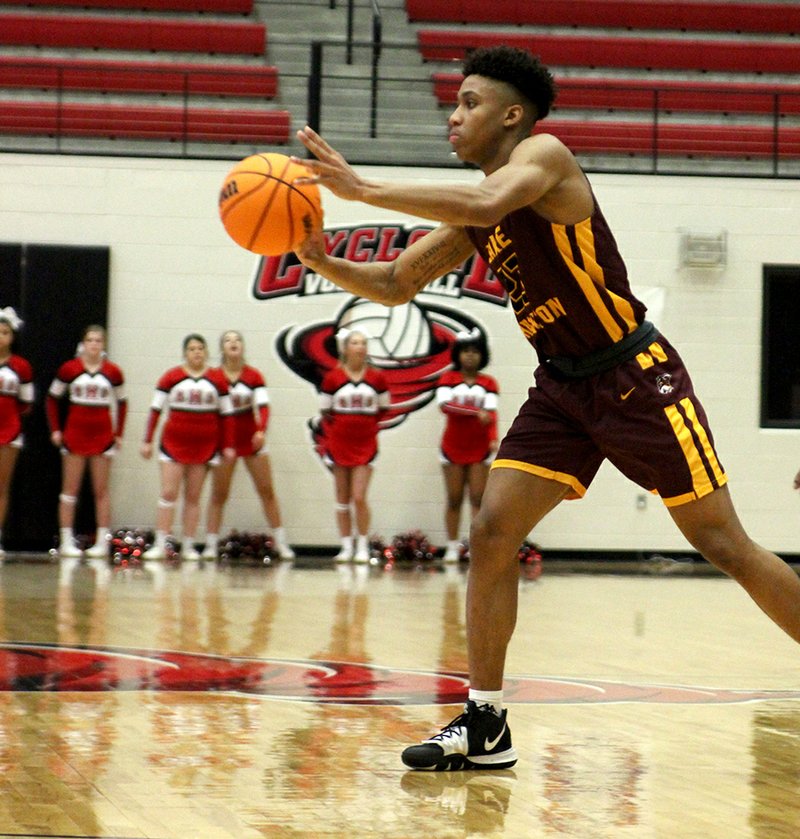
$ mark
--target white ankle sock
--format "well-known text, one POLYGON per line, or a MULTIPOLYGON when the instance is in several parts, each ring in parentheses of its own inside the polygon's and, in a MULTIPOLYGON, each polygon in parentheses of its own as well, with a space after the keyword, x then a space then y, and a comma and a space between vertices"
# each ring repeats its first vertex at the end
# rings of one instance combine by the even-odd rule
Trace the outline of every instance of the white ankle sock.
POLYGON ((487 704, 491 706, 499 716, 503 709, 503 690, 497 691, 481 691, 470 688, 468 698, 473 701, 479 706, 487 704))

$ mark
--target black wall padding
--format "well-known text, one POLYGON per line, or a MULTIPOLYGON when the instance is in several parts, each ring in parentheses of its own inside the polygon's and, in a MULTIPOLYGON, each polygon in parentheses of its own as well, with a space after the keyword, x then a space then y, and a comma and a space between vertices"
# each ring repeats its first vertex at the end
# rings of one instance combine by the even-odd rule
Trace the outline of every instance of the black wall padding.
MULTIPOLYGON (((60 364, 74 355, 83 329, 92 322, 107 325, 109 268, 110 253, 108 247, 82 247, 51 245, 0 245, 0 307, 13 304, 25 322, 15 347, 16 351, 28 359, 34 368, 36 396, 34 409, 25 422, 25 444, 17 464, 3 540, 6 550, 45 551, 55 546, 58 532, 57 507, 61 483, 60 453, 50 442, 44 406, 47 390, 60 364), (17 254, 15 290, 14 250, 17 254)), ((94 509, 87 475, 79 500, 75 533, 91 533, 94 529, 94 509)))
POLYGON ((0 244, 0 309, 11 305, 19 314, 21 307, 21 299, 22 244, 0 244))

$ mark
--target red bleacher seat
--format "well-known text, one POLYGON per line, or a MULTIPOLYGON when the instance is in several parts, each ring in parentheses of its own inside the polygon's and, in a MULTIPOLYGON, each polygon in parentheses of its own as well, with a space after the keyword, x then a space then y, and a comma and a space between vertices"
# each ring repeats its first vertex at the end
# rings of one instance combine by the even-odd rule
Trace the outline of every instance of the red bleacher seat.
POLYGON ((160 62, 116 61, 99 61, 79 59, 45 58, 22 59, 11 56, 0 56, 0 88, 19 88, 75 90, 111 92, 178 94, 273 98, 278 94, 278 70, 272 66, 245 66, 160 62))
POLYGON ((530 49, 548 66, 603 67, 698 71, 718 71, 764 73, 796 73, 800 65, 800 44, 775 42, 636 37, 549 35, 487 31, 448 30, 419 30, 418 41, 423 59, 429 61, 461 60, 469 48, 502 44, 530 49))
POLYGON ((0 102, 0 133, 20 135, 141 139, 146 140, 181 141, 237 142, 263 145, 288 143, 290 129, 290 113, 283 110, 226 110, 206 108, 152 107, 130 107, 115 105, 99 105, 7 102, 0 102))
POLYGON ((673 30, 800 34, 800 3, 716 2, 705 0, 592 0, 549 0, 545 3, 524 0, 406 0, 408 19, 414 21, 503 24, 673 30))
POLYGON ((225 14, 252 14, 255 0, 1 0, 0 5, 92 8, 109 9, 131 9, 153 11, 207 12, 225 14))
MULTIPOLYGON (((561 110, 568 108, 610 110, 634 110, 651 111, 656 107, 663 112, 685 111, 691 112, 772 114, 800 114, 800 85, 762 85, 737 82, 733 83, 717 82, 709 83, 677 80, 615 79, 598 79, 567 77, 556 79, 558 91, 555 109, 561 110)), ((441 106, 454 106, 462 79, 461 74, 438 72, 432 74, 434 94, 441 106)))
POLYGON ((647 123, 557 120, 548 119, 541 130, 555 134, 575 153, 587 153, 643 155, 702 157, 768 158, 776 153, 781 158, 800 158, 800 128, 781 128, 776 149, 772 127, 766 126, 712 126, 692 124, 654 126, 647 123))
POLYGON ((126 17, 81 16, 39 14, 11 14, 0 17, 0 45, 9 46, 112 49, 142 51, 171 51, 201 53, 263 55, 266 47, 266 28, 262 23, 190 21, 163 18, 133 19, 126 17))

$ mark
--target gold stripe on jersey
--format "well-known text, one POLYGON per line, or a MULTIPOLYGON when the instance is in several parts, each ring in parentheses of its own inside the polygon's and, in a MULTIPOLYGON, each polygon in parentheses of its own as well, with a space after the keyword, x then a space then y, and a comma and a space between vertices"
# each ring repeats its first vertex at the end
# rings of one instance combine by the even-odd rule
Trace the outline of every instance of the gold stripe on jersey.
POLYGON ((573 258, 572 247, 564 225, 551 223, 555 243, 562 258, 574 277, 610 338, 616 343, 638 327, 631 304, 606 288, 603 269, 597 261, 593 232, 590 218, 574 225, 575 234, 584 267, 578 266, 573 258), (598 286, 605 288, 612 300, 617 317, 622 319, 628 329, 623 330, 599 294, 598 286))
POLYGON ((525 462, 512 459, 495 459, 491 465, 490 469, 503 468, 514 469, 569 485, 577 496, 583 497, 587 491, 585 486, 574 476, 565 473, 552 470, 525 462))
MULTIPOLYGON (((693 430, 687 426, 683 416, 676 405, 667 406, 664 410, 683 452, 690 470, 695 498, 700 498, 710 493, 727 481, 705 431, 697 416, 692 401, 688 397, 681 400, 680 403, 693 430), (696 433, 709 467, 707 467, 695 442, 692 430, 696 433)), ((673 498, 672 505, 684 502, 673 498)))
POLYGON ((677 496, 669 497, 662 497, 662 501, 667 508, 677 506, 697 500, 698 496, 694 491, 677 496))
POLYGON ((655 342, 649 345, 647 351, 639 353, 635 358, 643 370, 650 368, 657 362, 663 362, 667 361, 667 355, 659 343, 655 342))

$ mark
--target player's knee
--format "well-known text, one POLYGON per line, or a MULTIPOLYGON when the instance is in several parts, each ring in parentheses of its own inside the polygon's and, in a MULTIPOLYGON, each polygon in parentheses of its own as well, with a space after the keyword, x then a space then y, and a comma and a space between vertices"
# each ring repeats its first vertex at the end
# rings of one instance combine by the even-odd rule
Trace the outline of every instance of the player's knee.
POLYGON ((478 544, 489 547, 503 543, 508 539, 501 521, 490 512, 480 509, 472 520, 470 528, 470 545, 478 544))
POLYGON ((752 544, 748 538, 737 539, 723 529, 711 529, 695 536, 692 540, 693 544, 705 559, 727 575, 735 578, 739 576, 746 567, 752 544))

